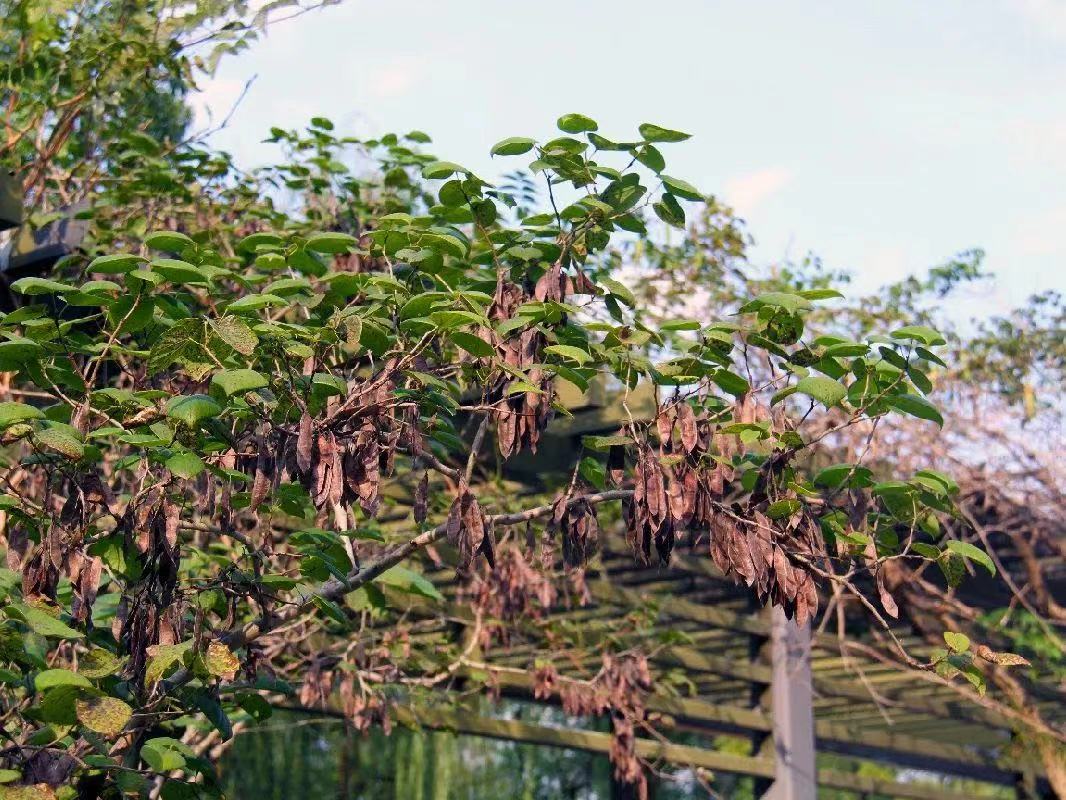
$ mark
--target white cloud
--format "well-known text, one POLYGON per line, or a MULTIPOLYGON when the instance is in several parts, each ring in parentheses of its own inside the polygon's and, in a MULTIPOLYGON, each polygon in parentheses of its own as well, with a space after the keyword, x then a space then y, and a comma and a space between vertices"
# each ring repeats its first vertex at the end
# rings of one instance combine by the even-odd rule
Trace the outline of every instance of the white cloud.
POLYGON ((1066 0, 1008 0, 1008 5, 1029 21, 1038 32, 1050 37, 1066 39, 1066 0))
POLYGON ((1058 119, 1045 119, 1039 120, 1022 118, 1010 120, 1006 123, 1006 137, 1011 149, 1011 154, 1022 167, 1036 167, 1042 170, 1053 169, 1066 169, 1066 117, 1058 119))
POLYGON ((402 57, 393 60, 386 64, 374 68, 369 74, 367 84, 367 90, 370 96, 379 99, 392 98, 405 95, 425 77, 425 59, 414 57, 402 57))
POLYGON ((1066 205, 1060 205, 1028 216, 1019 224, 1014 226, 1010 256, 1041 257, 1053 256, 1059 258, 1066 258, 1066 237, 1062 236, 1066 228, 1066 205))
POLYGON ((765 201, 783 189, 793 178, 792 170, 782 167, 769 167, 726 180, 724 187, 724 199, 742 216, 748 216, 765 201))

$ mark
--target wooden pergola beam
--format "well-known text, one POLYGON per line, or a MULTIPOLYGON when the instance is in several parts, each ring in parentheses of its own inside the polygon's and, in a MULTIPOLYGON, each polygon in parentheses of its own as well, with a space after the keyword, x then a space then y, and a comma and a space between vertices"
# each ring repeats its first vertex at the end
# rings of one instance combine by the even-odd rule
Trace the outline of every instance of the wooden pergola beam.
MULTIPOLYGON (((920 769, 975 779, 1006 786, 1014 785, 1015 773, 1000 767, 991 755, 948 742, 927 740, 909 736, 859 728, 843 723, 816 719, 814 725, 817 749, 850 757, 892 763, 902 767, 920 769)), ((771 716, 761 711, 725 704, 709 703, 698 699, 666 696, 652 693, 645 698, 645 708, 693 731, 742 734, 749 733, 769 734, 773 728, 771 716)), ((507 696, 528 701, 533 700, 534 676, 525 669, 493 672, 493 683, 507 696)), ((557 706, 557 701, 540 701, 557 706)))
MULTIPOLYGON (((551 727, 514 720, 495 719, 464 711, 449 711, 406 706, 396 709, 398 721, 411 726, 529 744, 562 747, 605 755, 611 752, 612 734, 594 731, 551 727)), ((635 741, 637 754, 648 761, 669 763, 674 766, 767 778, 773 777, 775 768, 772 758, 742 756, 685 745, 639 738, 635 741)), ((970 800, 972 796, 946 791, 938 787, 899 783, 821 768, 817 773, 817 785, 863 793, 875 793, 906 800, 970 800)))

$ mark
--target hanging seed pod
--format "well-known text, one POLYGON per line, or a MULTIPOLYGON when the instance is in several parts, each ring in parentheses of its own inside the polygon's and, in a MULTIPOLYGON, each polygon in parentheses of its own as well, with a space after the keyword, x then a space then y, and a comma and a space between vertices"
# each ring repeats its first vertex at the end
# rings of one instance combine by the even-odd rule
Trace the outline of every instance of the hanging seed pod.
POLYGON ((571 567, 580 567, 585 565, 598 546, 599 526, 594 507, 584 498, 572 503, 569 495, 560 495, 554 503, 552 516, 548 531, 552 536, 557 532, 561 533, 563 558, 564 564, 571 567))
POLYGON ((428 490, 429 484, 428 471, 424 471, 414 493, 413 512, 414 519, 417 524, 421 525, 425 523, 428 511, 428 490))
POLYGON ((254 477, 250 497, 249 508, 254 511, 260 507, 265 500, 269 496, 273 481, 274 466, 266 438, 260 433, 256 438, 257 453, 254 477))
POLYGON ((312 420, 309 414, 305 412, 301 417, 299 425, 299 430, 296 447, 296 461, 298 470, 301 475, 309 474, 312 466, 313 450, 314 443, 312 439, 312 420))

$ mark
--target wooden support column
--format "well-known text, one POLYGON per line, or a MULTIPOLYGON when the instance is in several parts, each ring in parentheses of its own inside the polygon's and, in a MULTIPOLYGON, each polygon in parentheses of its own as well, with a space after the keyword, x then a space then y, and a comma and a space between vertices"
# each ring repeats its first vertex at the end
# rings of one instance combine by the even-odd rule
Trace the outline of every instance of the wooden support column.
POLYGON ((773 609, 771 633, 772 673, 771 696, 775 765, 774 784, 764 796, 764 800, 815 800, 817 793, 817 770, 815 760, 812 681, 810 664, 811 636, 809 626, 800 627, 785 618, 780 607, 773 609))
MULTIPOLYGON (((769 633, 771 628, 770 617, 771 609, 760 604, 753 594, 748 595, 748 608, 750 617, 760 619, 767 628, 762 631, 750 631, 748 643, 749 662, 753 664, 766 663, 770 656, 770 648, 769 633)), ((754 711, 763 712, 770 712, 770 686, 752 682, 749 689, 749 708, 754 711)), ((773 739, 771 730, 755 731, 751 733, 752 755, 768 757, 772 755, 773 739)), ((755 797, 763 797, 770 789, 773 783, 773 778, 759 777, 753 779, 753 793, 755 797)))

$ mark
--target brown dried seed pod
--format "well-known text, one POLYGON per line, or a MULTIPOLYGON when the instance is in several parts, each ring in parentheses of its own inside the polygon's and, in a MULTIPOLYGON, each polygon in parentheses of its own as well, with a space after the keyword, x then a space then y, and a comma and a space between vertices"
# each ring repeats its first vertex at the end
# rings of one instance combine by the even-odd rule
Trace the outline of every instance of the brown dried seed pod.
POLYGON ((684 401, 678 404, 678 422, 680 430, 682 445, 685 451, 690 454, 698 447, 700 438, 694 411, 690 405, 684 401))
POLYGON ((253 483, 250 495, 250 507, 253 511, 257 509, 269 495, 273 480, 273 461, 265 438, 260 434, 255 441, 258 449, 253 483))
POLYGON ((305 412, 300 419, 296 450, 297 467, 301 474, 308 474, 311 468, 313 453, 312 426, 312 420, 309 414, 305 412))
POLYGON ((427 517, 428 509, 428 471, 425 471, 416 488, 414 496, 413 513, 416 523, 420 525, 424 523, 427 517))

